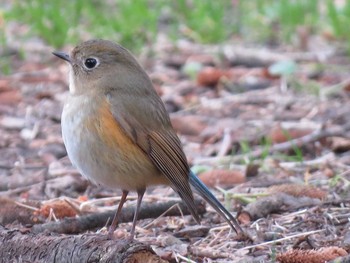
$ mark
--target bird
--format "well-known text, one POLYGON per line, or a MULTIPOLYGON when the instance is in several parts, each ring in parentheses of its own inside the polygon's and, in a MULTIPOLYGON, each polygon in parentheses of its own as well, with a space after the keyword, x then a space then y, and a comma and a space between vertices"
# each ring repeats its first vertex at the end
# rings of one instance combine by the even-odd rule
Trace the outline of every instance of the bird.
POLYGON ((112 41, 100 39, 93 39, 84 42, 75 47, 69 54, 59 51, 51 52, 68 63, 70 68, 69 75, 69 94, 64 104, 61 120, 62 135, 68 156, 72 163, 83 176, 95 184, 122 190, 122 196, 111 224, 108 230, 108 236, 113 238, 123 206, 130 191, 137 191, 137 201, 130 233, 129 239, 133 241, 135 234, 135 228, 143 196, 147 187, 155 185, 166 185, 171 187, 181 198, 188 208, 195 221, 200 225, 200 219, 194 200, 192 187, 228 224, 238 234, 244 232, 235 218, 217 199, 197 176, 191 171, 180 141, 171 123, 169 115, 160 97, 156 92, 150 79, 146 72, 129 50, 112 41))

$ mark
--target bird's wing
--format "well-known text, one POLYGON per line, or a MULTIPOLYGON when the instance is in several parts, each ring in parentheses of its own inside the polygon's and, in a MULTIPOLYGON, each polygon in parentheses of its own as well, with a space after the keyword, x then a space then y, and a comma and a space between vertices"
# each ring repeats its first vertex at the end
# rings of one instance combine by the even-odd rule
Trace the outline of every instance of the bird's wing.
POLYGON ((199 223, 200 219, 194 201, 192 191, 189 184, 189 167, 179 139, 176 134, 171 125, 170 120, 163 104, 159 97, 155 94, 155 96, 141 97, 138 99, 131 96, 127 102, 118 103, 112 98, 119 95, 116 91, 110 91, 107 95, 107 101, 110 106, 111 112, 118 124, 129 138, 143 150, 153 163, 167 178, 170 182, 172 187, 180 196, 186 204, 194 218, 199 223))

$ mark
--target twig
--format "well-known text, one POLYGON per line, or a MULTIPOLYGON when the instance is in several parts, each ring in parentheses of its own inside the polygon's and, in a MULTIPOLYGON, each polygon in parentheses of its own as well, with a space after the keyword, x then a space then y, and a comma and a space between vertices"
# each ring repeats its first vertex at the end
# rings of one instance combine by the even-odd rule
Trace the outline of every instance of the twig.
POLYGON ((230 129, 226 128, 225 127, 223 137, 219 152, 218 152, 217 156, 220 157, 225 156, 229 151, 232 146, 232 140, 231 136, 230 129))
POLYGON ((184 216, 181 210, 181 208, 178 203, 176 203, 163 213, 159 216, 156 218, 151 222, 143 227, 143 229, 146 229, 150 227, 155 224, 158 220, 164 216, 166 216, 167 213, 171 210, 175 208, 175 207, 178 208, 179 211, 182 217, 184 216))
MULTIPOLYGON (((107 211, 109 212, 91 214, 75 218, 66 218, 60 221, 56 222, 51 222, 39 225, 34 225, 32 229, 33 233, 39 233, 47 230, 51 232, 72 234, 81 233, 93 229, 104 227, 109 218, 113 218, 115 211, 107 211)), ((175 209, 169 210, 170 207, 174 206, 177 202, 172 201, 167 203, 155 204, 142 204, 138 219, 155 218, 159 217, 161 215, 166 211, 168 211, 167 216, 178 216, 183 214, 188 216, 189 212, 188 209, 183 203, 179 203, 181 210, 180 214, 179 209, 175 209)), ((135 207, 127 207, 122 210, 119 222, 128 222, 132 221, 135 207)), ((204 202, 200 200, 195 200, 198 213, 202 215, 206 211, 204 202)))
POLYGON ((299 138, 294 139, 289 141, 277 144, 271 146, 267 152, 265 147, 257 149, 247 154, 243 154, 234 156, 230 156, 209 158, 204 158, 195 160, 195 164, 203 164, 214 165, 218 163, 223 165, 227 165, 233 162, 249 159, 257 158, 264 154, 271 154, 292 149, 295 147, 300 147, 306 144, 313 142, 318 141, 323 138, 335 136, 339 136, 343 135, 346 131, 350 130, 350 122, 345 125, 340 127, 337 127, 326 129, 317 130, 312 133, 299 138))
POLYGON ((296 169, 300 168, 302 169, 306 167, 315 166, 329 162, 334 160, 336 156, 334 156, 336 155, 332 152, 329 153, 316 159, 300 162, 281 162, 277 165, 285 169, 296 169))
POLYGON ((184 260, 185 262, 192 263, 196 263, 196 262, 190 259, 185 257, 178 253, 174 253, 175 258, 179 263, 178 258, 184 260))
POLYGON ((264 246, 272 244, 281 242, 282 241, 289 240, 297 237, 306 236, 313 234, 319 233, 325 231, 325 229, 321 229, 319 230, 315 230, 307 232, 297 234, 285 237, 279 239, 271 240, 273 241, 268 241, 266 242, 253 245, 244 247, 245 248, 238 249, 237 251, 249 249, 257 247, 264 246))

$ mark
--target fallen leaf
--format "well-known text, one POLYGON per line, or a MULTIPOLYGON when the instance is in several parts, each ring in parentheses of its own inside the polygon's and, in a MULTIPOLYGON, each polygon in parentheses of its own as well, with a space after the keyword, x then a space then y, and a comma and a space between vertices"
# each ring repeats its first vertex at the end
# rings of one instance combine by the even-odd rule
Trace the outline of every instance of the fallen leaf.
POLYGON ((37 212, 37 213, 46 218, 48 218, 52 212, 54 214, 56 218, 74 217, 77 215, 77 211, 69 204, 65 201, 60 199, 56 199, 54 200, 50 200, 45 202, 40 208, 37 212))
POLYGON ((254 177, 258 175, 258 171, 260 167, 260 165, 259 164, 255 164, 252 163, 248 164, 246 168, 245 175, 247 177, 254 177))
POLYGON ((186 238, 204 237, 209 233, 210 228, 206 226, 198 225, 194 225, 196 226, 188 226, 178 231, 174 234, 175 237, 186 238))
POLYGON ((342 153, 346 152, 350 150, 350 139, 341 137, 332 137, 331 139, 330 137, 331 143, 331 148, 334 152, 338 153, 342 153))
POLYGON ((215 170, 206 171, 200 174, 199 173, 199 177, 203 182, 205 184, 209 187, 219 186, 224 187, 228 187, 245 182, 245 176, 242 172, 234 170, 215 169, 215 170))
POLYGON ((313 130, 312 129, 290 128, 288 129, 278 126, 274 128, 273 128, 267 136, 269 140, 273 143, 281 143, 294 139, 302 137, 309 134, 313 132, 313 130))
POLYGON ((213 67, 206 67, 200 71, 197 76, 197 84, 200 86, 204 86, 215 87, 223 76, 229 78, 231 77, 231 73, 228 71, 221 70, 213 67))
POLYGON ((284 184, 280 185, 277 185, 270 187, 267 191, 272 194, 279 193, 284 193, 288 194, 292 196, 299 197, 307 196, 308 197, 320 199, 324 199, 326 197, 327 193, 324 191, 316 187, 308 185, 294 184, 284 184))
POLYGON ((13 105, 21 101, 21 95, 19 91, 17 90, 10 90, 8 91, 0 92, 0 104, 11 105, 13 105))
POLYGON ((0 79, 0 92, 2 92, 6 91, 11 90, 10 79, 8 79, 2 78, 4 79, 0 79))
POLYGON ((324 247, 317 250, 310 250, 292 249, 284 253, 281 253, 277 255, 277 261, 281 263, 303 263, 301 262, 316 263, 327 262, 336 258, 339 257, 348 255, 348 253, 342 248, 333 246, 331 247, 324 247))
POLYGON ((344 85, 343 90, 346 92, 350 92, 350 82, 348 82, 344 85))
POLYGON ((181 116, 177 115, 172 115, 171 118, 171 122, 175 130, 179 133, 185 135, 197 136, 198 135, 207 127, 207 123, 200 116, 196 115, 181 116))

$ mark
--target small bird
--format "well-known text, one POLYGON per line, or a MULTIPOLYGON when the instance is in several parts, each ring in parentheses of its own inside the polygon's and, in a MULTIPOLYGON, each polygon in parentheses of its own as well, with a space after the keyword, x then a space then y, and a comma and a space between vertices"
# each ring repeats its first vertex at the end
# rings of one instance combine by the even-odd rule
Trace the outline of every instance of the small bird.
POLYGON ((129 51, 120 45, 110 41, 98 39, 87 41, 75 47, 69 55, 65 53, 56 51, 52 53, 70 64, 69 86, 69 96, 66 101, 63 110, 61 123, 63 140, 69 157, 72 163, 84 177, 97 184, 122 190, 122 197, 108 232, 111 238, 117 226, 119 217, 129 191, 136 191, 138 195, 136 208, 129 238, 134 239, 136 222, 143 196, 147 187, 153 185, 168 185, 182 198, 196 222, 200 224, 200 218, 195 205, 191 185, 227 222, 236 233, 244 233, 236 220, 215 197, 190 169, 188 164, 179 139, 171 124, 169 116, 162 101, 156 92, 146 72, 129 51))

